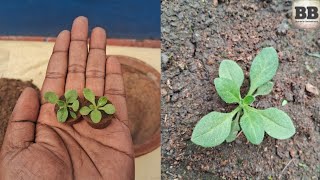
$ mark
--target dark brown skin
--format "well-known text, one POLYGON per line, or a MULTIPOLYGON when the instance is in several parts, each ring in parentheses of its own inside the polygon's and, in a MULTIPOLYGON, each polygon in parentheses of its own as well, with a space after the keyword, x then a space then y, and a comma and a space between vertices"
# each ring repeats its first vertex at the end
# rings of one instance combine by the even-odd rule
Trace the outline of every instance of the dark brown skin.
POLYGON ((124 88, 120 65, 116 58, 110 56, 106 61, 106 34, 104 29, 97 27, 92 30, 89 53, 87 50, 88 20, 84 17, 79 17, 74 20, 71 32, 64 30, 58 36, 47 69, 46 77, 41 90, 41 100, 34 89, 28 88, 23 91, 15 107, 10 120, 0 154, 0 180, 22 179, 39 180, 37 179, 56 180, 87 179, 102 179, 123 180, 134 179, 134 155, 132 141, 128 125, 128 119, 126 101, 124 93, 124 88), (54 112, 54 105, 44 102, 43 94, 48 91, 55 91, 60 97, 66 90, 76 89, 80 96, 84 87, 92 89, 97 96, 105 95, 113 102, 117 111, 114 118, 109 126, 103 129, 93 129, 83 120, 71 126, 59 123, 54 112))

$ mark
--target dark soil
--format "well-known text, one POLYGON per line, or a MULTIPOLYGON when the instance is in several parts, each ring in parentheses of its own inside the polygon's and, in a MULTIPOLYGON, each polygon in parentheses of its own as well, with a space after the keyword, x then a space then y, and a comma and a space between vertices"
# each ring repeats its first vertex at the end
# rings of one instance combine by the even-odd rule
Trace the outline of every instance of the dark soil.
POLYGON ((31 87, 38 90, 35 85, 33 85, 31 81, 24 82, 20 80, 1 78, 0 79, 0 147, 1 147, 6 130, 8 121, 10 117, 17 100, 22 92, 26 87, 31 87))
MULTIPOLYGON (((306 52, 320 52, 320 30, 302 30, 294 29, 291 24, 291 0, 270 0, 266 1, 250 0, 220 2, 215 7, 212 0, 180 0, 172 1, 164 0, 162 4, 162 78, 161 82, 162 102, 162 179, 169 179, 282 179, 318 179, 320 175, 320 97, 305 91, 305 86, 308 82, 320 89, 320 59, 306 55, 306 52), (194 126, 203 116, 212 111, 229 112, 233 107, 223 102, 216 93, 213 83, 214 78, 218 76, 219 63, 224 59, 233 59, 244 69, 246 80, 252 60, 260 49, 267 46, 272 46, 278 51, 280 66, 274 78, 275 86, 271 95, 260 97, 253 106, 260 108, 277 107, 288 113, 294 122, 297 132, 293 137, 287 140, 275 140, 266 135, 262 144, 258 146, 248 143, 243 134, 233 143, 226 143, 214 148, 204 148, 194 145, 190 140, 194 126), (281 106, 282 99, 289 101, 287 105, 281 106)), ((244 90, 248 87, 248 80, 245 81, 244 90)))

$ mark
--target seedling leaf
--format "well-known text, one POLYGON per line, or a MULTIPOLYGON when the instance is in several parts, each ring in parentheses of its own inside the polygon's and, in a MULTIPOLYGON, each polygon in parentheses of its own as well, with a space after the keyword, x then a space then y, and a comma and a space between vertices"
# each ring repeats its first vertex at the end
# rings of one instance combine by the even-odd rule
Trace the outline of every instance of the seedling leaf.
POLYGON ((240 120, 240 125, 242 129, 242 130, 246 137, 252 144, 256 144, 256 145, 260 144, 263 140, 264 136, 264 130, 261 123, 262 123, 259 114, 252 110, 253 109, 249 107, 245 107, 244 109, 244 113, 240 120))
POLYGON ((72 108, 76 113, 79 109, 79 101, 77 100, 75 101, 74 101, 72 105, 72 108))
POLYGON ((104 107, 98 108, 101 110, 105 111, 105 113, 110 114, 108 115, 114 114, 116 110, 115 109, 114 105, 110 104, 105 105, 104 107))
POLYGON ((244 79, 244 75, 242 70, 240 66, 235 62, 230 60, 223 60, 220 65, 219 70, 219 77, 231 80, 236 83, 239 88, 240 88, 242 84, 244 79))
POLYGON ((95 106, 91 104, 90 103, 89 108, 92 110, 96 109, 95 108, 95 106))
POLYGON ((64 96, 65 96, 67 104, 68 103, 72 103, 76 101, 78 97, 77 91, 75 90, 70 90, 66 92, 65 92, 64 96))
POLYGON ((240 112, 238 112, 237 114, 237 118, 236 116, 235 120, 232 121, 231 125, 231 129, 230 133, 226 139, 226 142, 231 142, 235 140, 237 136, 238 132, 240 129, 239 122, 240 112))
POLYGON ((78 116, 74 113, 76 112, 70 111, 70 114, 73 119, 76 119, 77 117, 78 116))
MULTIPOLYGON (((219 145, 225 140, 228 142, 234 141, 237 136, 240 127, 247 139, 253 144, 260 144, 263 140, 265 132, 273 138, 282 139, 287 139, 294 135, 296 131, 291 119, 286 113, 275 108, 271 108, 264 110, 258 110, 250 106, 255 100, 255 96, 264 95, 270 94, 274 85, 271 81, 276 72, 279 64, 277 52, 274 48, 269 47, 267 48, 263 48, 254 59, 250 71, 250 86, 248 94, 242 99, 240 92, 240 88, 243 82, 244 76, 240 67, 234 62, 230 60, 223 60, 220 65, 219 70, 219 77, 214 80, 216 91, 223 100, 228 103, 238 103, 238 107, 230 113, 226 113, 212 112, 204 116, 196 125, 192 134, 191 141, 196 144, 205 147, 210 147, 219 145), (236 117, 232 122, 233 116, 237 113, 236 117), (240 117, 243 111, 242 117, 240 117)), ((284 100, 281 105, 285 105, 288 101, 284 100)), ((98 107, 101 111, 103 108, 98 107)))
POLYGON ((252 95, 255 90, 260 86, 271 80, 276 73, 278 66, 279 62, 278 61, 278 56, 276 50, 272 47, 266 47, 268 48, 263 48, 254 59, 251 66, 250 73, 250 89, 248 95, 252 95))
POLYGON ((226 113, 215 112, 211 112, 202 118, 196 125, 194 129, 192 134, 191 141, 196 144, 205 147, 211 147, 219 145, 227 138, 230 132, 232 119, 236 112, 226 113))
POLYGON ((84 88, 83 93, 85 98, 94 105, 96 106, 95 97, 95 95, 91 89, 84 88))
POLYGON ((267 94, 271 93, 272 89, 273 89, 274 83, 270 81, 268 81, 268 82, 259 87, 258 88, 254 96, 257 97, 255 96, 264 95, 269 95, 267 94))
POLYGON ((253 96, 249 95, 250 96, 246 96, 243 100, 243 103, 247 105, 249 105, 255 101, 255 98, 253 96))
POLYGON ((284 99, 281 104, 283 106, 284 106, 289 102, 285 99, 284 99))
POLYGON ((217 92, 222 99, 226 102, 229 103, 233 103, 240 102, 240 90, 236 83, 233 81, 228 79, 222 78, 216 78, 214 81, 214 82, 217 92))
POLYGON ((46 92, 44 96, 45 100, 49 102, 49 103, 56 104, 56 103, 58 100, 58 96, 53 92, 46 92))
POLYGON ((263 125, 264 129, 268 135, 269 135, 274 138, 279 139, 285 139, 289 138, 294 135, 296 131, 292 121, 290 117, 284 112, 276 108, 267 108, 269 109, 261 110, 257 110, 257 111, 261 116, 260 120, 261 118, 263 125))
POLYGON ((80 110, 80 114, 85 116, 86 115, 87 115, 93 110, 86 106, 82 107, 80 110))
POLYGON ((99 108, 100 107, 104 106, 107 102, 107 97, 102 96, 102 97, 99 98, 98 103, 99 108))
POLYGON ((60 100, 59 101, 58 99, 57 104, 60 108, 66 106, 66 103, 64 101, 60 100))
POLYGON ((102 115, 100 111, 98 110, 94 110, 90 113, 90 117, 92 121, 92 122, 97 123, 99 123, 101 120, 102 115))
POLYGON ((57 111, 57 117, 58 121, 62 123, 66 121, 68 117, 68 111, 66 107, 62 108, 57 111))

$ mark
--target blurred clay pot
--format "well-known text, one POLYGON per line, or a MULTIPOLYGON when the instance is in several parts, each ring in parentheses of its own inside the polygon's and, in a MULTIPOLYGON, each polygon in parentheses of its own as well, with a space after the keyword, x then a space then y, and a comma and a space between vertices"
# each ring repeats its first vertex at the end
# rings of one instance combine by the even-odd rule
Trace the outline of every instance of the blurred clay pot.
POLYGON ((134 145, 135 155, 137 157, 148 153, 154 150, 160 146, 160 73, 152 67, 142 61, 135 58, 124 56, 113 56, 118 58, 121 65, 127 101, 128 112, 129 120, 129 126, 131 133, 134 145))

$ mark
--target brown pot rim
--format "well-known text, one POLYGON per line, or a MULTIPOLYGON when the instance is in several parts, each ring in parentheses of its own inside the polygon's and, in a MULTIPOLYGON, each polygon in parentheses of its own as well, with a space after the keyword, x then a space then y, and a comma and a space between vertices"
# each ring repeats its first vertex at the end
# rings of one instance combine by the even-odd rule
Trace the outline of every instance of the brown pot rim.
MULTIPOLYGON (((122 55, 110 55, 113 57, 117 57, 118 60, 120 64, 129 66, 133 68, 137 69, 144 73, 151 78, 156 82, 160 82, 160 80, 161 76, 159 72, 151 66, 140 60, 136 58, 131 57, 122 55)), ((159 126, 153 135, 147 140, 143 143, 134 145, 135 158, 149 153, 160 147, 161 143, 161 131, 160 133, 161 126, 159 126)), ((155 83, 155 84, 159 89, 160 91, 160 83, 155 83)), ((111 56, 107 56, 107 58, 109 57, 111 56)))

